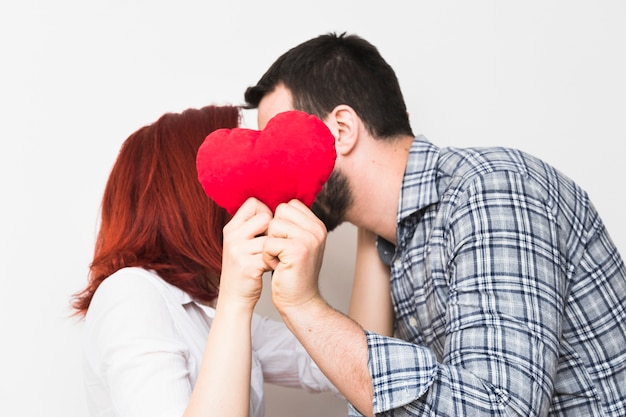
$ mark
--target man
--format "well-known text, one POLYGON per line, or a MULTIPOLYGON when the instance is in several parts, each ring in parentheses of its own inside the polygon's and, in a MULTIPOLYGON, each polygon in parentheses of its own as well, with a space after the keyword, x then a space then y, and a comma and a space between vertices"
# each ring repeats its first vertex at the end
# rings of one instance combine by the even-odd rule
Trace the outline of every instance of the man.
POLYGON ((272 280, 273 302, 287 324, 321 368, 351 404, 351 415, 415 415, 626 416, 626 274, 624 263, 585 192, 546 163, 520 151, 503 148, 440 149, 421 136, 414 137, 396 75, 372 44, 356 36, 328 34, 309 40, 282 55, 244 96, 249 107, 258 109, 259 128, 280 111, 296 109, 312 113, 324 120, 336 138, 337 159, 334 172, 313 206, 313 213, 297 201, 277 207, 263 252, 275 271, 272 280), (395 314, 395 339, 364 330, 356 323, 323 302, 317 285, 325 234, 345 220, 376 235, 379 256, 391 269, 391 289, 395 314))

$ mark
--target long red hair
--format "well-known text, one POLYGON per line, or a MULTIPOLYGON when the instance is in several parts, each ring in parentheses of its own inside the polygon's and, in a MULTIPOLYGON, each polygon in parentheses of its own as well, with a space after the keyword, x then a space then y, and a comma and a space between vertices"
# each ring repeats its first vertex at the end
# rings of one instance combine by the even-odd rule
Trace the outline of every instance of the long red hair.
POLYGON ((87 286, 73 297, 72 305, 77 315, 84 316, 99 285, 110 275, 123 267, 141 267, 153 270, 163 279, 201 301, 207 302, 217 298, 222 255, 222 229, 230 218, 227 212, 207 197, 198 181, 195 161, 198 148, 209 133, 220 128, 236 128, 240 121, 240 108, 233 106, 208 106, 200 109, 188 109, 180 113, 167 113, 152 124, 141 128, 126 139, 121 148, 106 185, 101 206, 101 220, 87 286))

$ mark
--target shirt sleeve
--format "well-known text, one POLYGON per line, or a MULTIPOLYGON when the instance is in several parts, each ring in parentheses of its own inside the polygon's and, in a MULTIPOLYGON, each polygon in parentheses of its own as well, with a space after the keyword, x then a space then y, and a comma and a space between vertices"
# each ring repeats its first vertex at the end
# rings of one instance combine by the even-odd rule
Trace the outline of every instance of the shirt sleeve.
MULTIPOLYGON (((369 364, 374 390, 374 410, 377 415, 392 416, 547 416, 558 363, 560 334, 565 292, 565 268, 559 246, 558 230, 551 205, 540 188, 518 173, 500 172, 482 176, 452 208, 446 227, 432 232, 426 270, 431 291, 443 291, 445 319, 442 325, 439 354, 425 346, 398 341, 391 338, 368 334, 369 364)), ((410 271, 411 261, 402 268, 409 268, 409 273, 424 274, 424 264, 419 265, 419 270, 410 271)))
POLYGON ((252 328, 253 348, 261 364, 265 381, 287 387, 298 387, 310 392, 330 391, 338 395, 338 391, 322 372, 297 339, 282 322, 273 320, 254 314, 252 328))
POLYGON ((187 360, 188 354, 185 346, 180 340, 165 301, 154 285, 139 274, 124 273, 109 277, 101 285, 95 295, 88 312, 85 329, 85 355, 88 363, 102 379, 102 383, 109 388, 110 402, 115 409, 115 414, 124 417, 166 416, 181 416, 189 401, 191 390, 187 360))
POLYGON ((373 407, 375 413, 402 407, 421 397, 430 387, 437 373, 438 365, 436 357, 431 350, 395 338, 385 337, 366 331, 369 354, 368 363, 373 385, 374 399, 373 407))

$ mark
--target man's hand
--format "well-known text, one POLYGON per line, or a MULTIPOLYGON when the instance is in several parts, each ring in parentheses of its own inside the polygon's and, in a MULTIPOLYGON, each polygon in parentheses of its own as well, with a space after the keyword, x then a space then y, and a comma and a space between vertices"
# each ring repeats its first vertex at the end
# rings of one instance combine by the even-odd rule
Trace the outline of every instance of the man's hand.
POLYGON ((303 306, 311 301, 319 300, 318 278, 322 263, 327 232, 325 226, 312 212, 307 206, 297 200, 292 200, 288 203, 282 204, 277 207, 274 216, 269 225, 267 238, 264 243, 264 262, 274 270, 272 278, 272 300, 279 312, 283 313, 290 308, 303 306))
POLYGON ((319 291, 318 282, 327 234, 326 228, 307 206, 295 199, 288 203, 279 205, 268 228, 268 236, 263 249, 265 263, 274 270, 272 281, 272 300, 287 326, 299 340, 322 371, 348 400, 365 415, 372 415, 372 382, 368 368, 368 348, 365 333, 358 324, 330 306, 322 298, 319 291))

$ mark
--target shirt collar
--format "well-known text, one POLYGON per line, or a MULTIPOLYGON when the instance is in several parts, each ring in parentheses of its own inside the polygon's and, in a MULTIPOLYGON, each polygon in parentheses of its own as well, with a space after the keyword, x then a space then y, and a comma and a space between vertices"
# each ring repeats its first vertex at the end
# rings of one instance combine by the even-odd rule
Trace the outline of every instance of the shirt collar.
POLYGON ((202 309, 209 318, 213 319, 215 315, 215 310, 214 308, 200 303, 196 301, 194 301, 195 304, 202 309))
POLYGON ((414 140, 411 147, 403 179, 397 215, 397 222, 398 224, 414 213, 421 210, 426 207, 439 201, 439 196, 437 190, 437 165, 440 152, 440 148, 432 144, 423 135, 418 135, 414 140))
POLYGON ((163 283, 167 287, 172 298, 178 303, 184 305, 194 301, 191 296, 179 288, 162 279, 163 283))
MULTIPOLYGON (((439 196, 437 190, 437 167, 440 149, 431 143, 422 135, 418 135, 413 141, 407 161, 400 194, 397 215, 397 242, 403 242, 402 229, 401 224, 412 215, 430 205, 439 201, 439 196)), ((390 265, 395 255, 395 246, 378 235, 376 244, 379 257, 385 265, 390 265)))
POLYGON ((167 285, 170 285, 173 293, 180 304, 184 306, 190 303, 194 303, 197 306, 210 318, 214 318, 215 314, 215 309, 212 307, 203 304, 199 302, 194 299, 188 294, 182 290, 170 284, 167 285))
POLYGON ((170 294, 176 302, 183 306, 184 306, 190 303, 194 303, 203 310, 208 317, 213 318, 215 314, 215 310, 213 307, 207 306, 194 300, 189 294, 177 287, 171 284, 164 280, 161 280, 168 289, 170 294))

